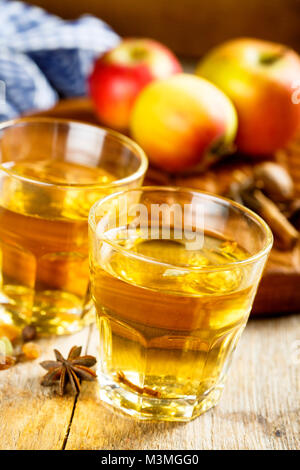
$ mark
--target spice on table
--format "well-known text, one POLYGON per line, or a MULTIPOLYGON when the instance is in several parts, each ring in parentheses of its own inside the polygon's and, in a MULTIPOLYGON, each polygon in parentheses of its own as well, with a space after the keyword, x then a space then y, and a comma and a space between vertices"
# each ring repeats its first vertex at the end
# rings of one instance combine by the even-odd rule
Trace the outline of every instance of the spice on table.
POLYGON ((289 249, 293 247, 299 238, 299 233, 287 219, 282 212, 278 209, 277 205, 263 194, 260 190, 256 189, 253 193, 244 196, 245 203, 252 209, 259 213, 269 225, 277 238, 282 249, 289 249))
POLYGON ((26 342, 28 343, 24 343, 22 347, 22 353, 25 355, 26 359, 32 360, 37 359, 40 355, 40 350, 39 346, 35 343, 31 342, 26 342))
POLYGON ((24 327, 22 331, 22 338, 24 342, 30 342, 34 340, 36 338, 37 334, 36 329, 34 325, 28 325, 24 327))
POLYGON ((247 206, 262 216, 269 225, 274 234, 277 243, 282 250, 287 250, 293 248, 299 239, 299 232, 291 217, 290 220, 286 213, 286 208, 291 206, 293 193, 294 193, 293 183, 287 171, 278 164, 271 162, 265 162, 255 166, 252 176, 247 175, 240 171, 234 173, 234 180, 231 184, 227 195, 232 199, 247 206))
POLYGON ((85 380, 90 381, 95 379, 96 375, 95 371, 90 368, 96 364, 96 357, 88 355, 81 356, 82 347, 74 346, 71 349, 66 360, 58 350, 54 350, 56 361, 45 361, 40 364, 43 368, 47 370, 47 374, 43 378, 41 384, 43 386, 51 386, 58 382, 59 382, 59 389, 58 391, 61 396, 65 393, 67 384, 69 383, 74 393, 78 393, 80 389, 81 380, 85 380))
POLYGON ((0 371, 3 370, 5 370, 11 367, 15 364, 16 360, 14 357, 10 356, 0 356, 0 371))
POLYGON ((254 178, 256 182, 256 186, 263 190, 263 191, 272 201, 276 202, 280 202, 290 200, 293 198, 294 191, 294 187, 293 182, 291 177, 285 168, 278 164, 273 162, 267 162, 261 163, 254 166, 254 178))
POLYGON ((0 371, 5 370, 9 368, 13 365, 14 365, 16 361, 14 357, 13 356, 13 347, 10 340, 6 337, 2 337, 1 339, 0 337, 0 371))

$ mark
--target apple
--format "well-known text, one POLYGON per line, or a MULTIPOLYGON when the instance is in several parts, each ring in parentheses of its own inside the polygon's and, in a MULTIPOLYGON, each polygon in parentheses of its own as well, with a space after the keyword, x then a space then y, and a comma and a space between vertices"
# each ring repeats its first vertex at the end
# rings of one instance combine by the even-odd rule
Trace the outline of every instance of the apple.
POLYGON ((132 112, 130 129, 132 137, 141 145, 147 154, 151 163, 157 167, 172 172, 179 172, 198 166, 206 166, 213 161, 212 155, 216 156, 220 151, 225 152, 230 146, 235 137, 237 126, 237 116, 234 107, 229 99, 224 93, 211 83, 194 75, 182 73, 150 84, 141 92, 136 101, 132 112))
POLYGON ((156 41, 149 39, 125 39, 115 48, 107 52, 96 61, 89 79, 89 87, 90 95, 94 104, 96 112, 101 122, 105 125, 123 131, 128 129, 132 107, 140 91, 149 83, 154 80, 168 77, 174 74, 183 71, 181 65, 173 53, 163 45, 156 41))
POLYGON ((292 99, 294 89, 300 78, 300 57, 292 50, 282 45, 260 40, 244 38, 239 38, 227 42, 215 48, 204 57, 197 66, 196 74, 211 81, 224 91, 231 98, 238 112, 239 125, 236 142, 238 149, 242 152, 255 156, 271 154, 278 149, 285 146, 300 127, 300 106, 294 103, 292 99))

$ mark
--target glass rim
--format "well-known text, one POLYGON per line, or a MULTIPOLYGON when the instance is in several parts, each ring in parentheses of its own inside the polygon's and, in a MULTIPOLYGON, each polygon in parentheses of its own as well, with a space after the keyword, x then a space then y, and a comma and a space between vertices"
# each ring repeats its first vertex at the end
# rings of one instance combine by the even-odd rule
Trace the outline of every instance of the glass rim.
POLYGON ((65 189, 80 189, 99 188, 101 189, 117 187, 121 187, 138 179, 144 175, 148 167, 148 159, 143 149, 135 142, 130 138, 112 129, 102 126, 82 121, 63 118, 49 117, 22 117, 0 123, 0 132, 5 129, 14 128, 16 125, 21 124, 40 123, 77 126, 83 128, 93 129, 98 132, 108 136, 128 146, 140 159, 140 164, 136 171, 124 178, 118 179, 109 183, 104 184, 94 183, 83 183, 79 184, 75 183, 53 183, 40 181, 33 178, 23 176, 16 173, 8 168, 3 167, 0 162, 0 170, 17 179, 28 183, 65 189))
POLYGON ((265 237, 265 241, 263 247, 255 253, 244 259, 235 261, 218 266, 209 266, 205 267, 193 266, 183 266, 169 263, 154 259, 148 256, 135 253, 119 245, 108 239, 102 239, 116 250, 124 255, 146 262, 157 264, 182 271, 191 272, 211 272, 231 269, 233 267, 238 267, 256 262, 269 253, 272 247, 274 238, 271 230, 267 223, 258 215, 253 211, 242 205, 223 196, 220 196, 210 192, 194 190, 196 188, 163 186, 141 186, 143 187, 129 189, 108 195, 94 203, 89 212, 88 223, 95 235, 96 230, 95 217, 95 209, 108 201, 125 194, 138 191, 143 192, 159 191, 174 192, 181 192, 203 196, 216 201, 220 201, 236 208, 244 215, 246 215, 257 223, 261 228, 265 237))

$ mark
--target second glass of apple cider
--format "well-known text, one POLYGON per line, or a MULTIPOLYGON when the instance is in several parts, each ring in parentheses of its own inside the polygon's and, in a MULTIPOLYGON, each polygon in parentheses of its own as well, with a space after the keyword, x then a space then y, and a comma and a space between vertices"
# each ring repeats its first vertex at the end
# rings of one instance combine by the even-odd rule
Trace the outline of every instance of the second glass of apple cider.
POLYGON ((30 323, 36 326, 40 334, 61 334, 74 332, 95 318, 91 311, 92 304, 90 299, 88 257, 88 212, 96 200, 116 191, 141 186, 147 166, 147 160, 143 152, 134 142, 122 135, 92 125, 49 118, 25 118, 0 125, 0 243, 1 253, 0 322, 14 325, 21 328, 30 323))
POLYGON ((219 400, 233 352, 247 321, 256 291, 272 242, 271 230, 257 215, 237 204, 212 195, 183 189, 150 187, 123 192, 106 198, 93 206, 89 218, 91 255, 90 260, 92 297, 95 302, 100 339, 100 347, 98 375, 101 399, 129 414, 145 419, 189 420, 215 405, 219 400))

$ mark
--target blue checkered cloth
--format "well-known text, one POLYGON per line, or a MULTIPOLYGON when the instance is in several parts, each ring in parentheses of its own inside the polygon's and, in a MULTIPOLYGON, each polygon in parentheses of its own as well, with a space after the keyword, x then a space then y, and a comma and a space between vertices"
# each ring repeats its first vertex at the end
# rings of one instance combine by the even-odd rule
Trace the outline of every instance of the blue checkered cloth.
POLYGON ((28 111, 45 109, 53 106, 60 97, 83 96, 86 92, 86 79, 96 57, 118 44, 120 38, 106 23, 89 15, 85 15, 74 21, 65 21, 58 17, 49 14, 42 9, 18 1, 0 0, 0 121, 10 119, 28 111))

